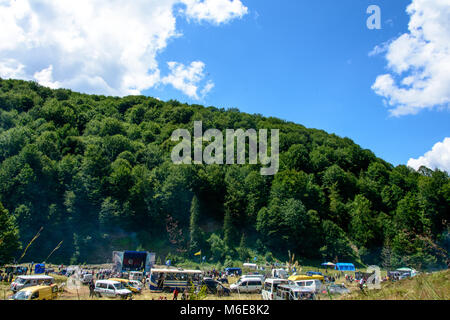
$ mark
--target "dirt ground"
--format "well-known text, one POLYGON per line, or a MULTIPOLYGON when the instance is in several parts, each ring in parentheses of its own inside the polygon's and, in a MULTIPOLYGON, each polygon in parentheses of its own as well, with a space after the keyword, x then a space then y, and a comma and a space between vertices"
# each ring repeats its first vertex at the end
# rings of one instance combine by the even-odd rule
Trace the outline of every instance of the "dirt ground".
MULTIPOLYGON (((82 285, 78 290, 66 287, 58 296, 58 300, 109 300, 113 299, 104 297, 100 298, 96 297, 89 297, 89 290, 87 285, 82 285)), ((219 297, 216 295, 208 294, 205 300, 262 300, 261 294, 231 293, 231 295, 219 297)), ((172 301, 173 295, 172 293, 158 293, 150 292, 148 286, 143 288, 142 294, 133 294, 132 300, 160 300, 160 298, 165 298, 172 301)), ((10 284, 6 282, 0 282, 0 300, 6 299, 13 294, 9 289, 10 284)), ((57 284, 60 285, 67 281, 67 277, 53 274, 49 274, 54 277, 57 284)), ((325 294, 321 294, 316 297, 321 300, 337 299, 339 297, 330 297, 325 294)), ((345 284, 352 292, 359 290, 356 283, 352 284, 345 284)), ((229 287, 229 285, 237 281, 238 277, 228 277, 229 284, 225 284, 225 287, 229 287)), ((345 280, 342 278, 337 279, 336 283, 341 283, 345 280)), ((177 298, 181 300, 181 292, 177 298)), ((95 266, 98 268, 105 267, 103 266, 95 266)))
MULTIPOLYGON (((113 298, 100 297, 102 298, 94 297, 89 297, 89 289, 87 285, 81 285, 80 289, 65 288, 58 296, 58 300, 110 300, 113 298)), ((174 295, 171 293, 158 293, 150 292, 148 286, 143 288, 143 291, 139 294, 133 294, 132 300, 160 300, 161 297, 171 301, 174 295)), ((261 294, 245 294, 233 293, 229 296, 218 297, 217 295, 208 294, 205 300, 261 300, 261 294)), ((0 282, 0 300, 5 300, 14 293, 10 290, 10 283, 6 282, 0 282)), ((56 282, 59 286, 67 281, 67 277, 51 274, 55 279, 56 282)), ((229 277, 230 284, 232 284, 238 280, 234 277, 229 277)), ((181 292, 177 297, 181 300, 181 292)), ((225 284, 226 288, 230 286, 225 284)))
MULTIPOLYGON (((58 295, 58 300, 111 300, 113 299, 104 297, 100 298, 96 297, 89 297, 89 291, 88 286, 82 285, 78 290, 65 288, 63 292, 58 295)), ((262 300, 261 294, 233 293, 230 294, 232 295, 219 297, 216 295, 208 294, 205 300, 262 300)), ((133 294, 132 300, 160 300, 161 297, 171 301, 174 295, 171 293, 157 293, 151 292, 146 286, 140 294, 133 294)), ((8 296, 12 295, 12 291, 9 290, 9 283, 3 282, 0 285, 0 299, 8 299, 8 296)), ((328 300, 331 298, 324 294, 321 294, 317 296, 321 300, 328 300)), ((347 285, 352 291, 359 290, 357 286, 347 285)), ((181 294, 179 294, 178 299, 181 299, 181 294)))

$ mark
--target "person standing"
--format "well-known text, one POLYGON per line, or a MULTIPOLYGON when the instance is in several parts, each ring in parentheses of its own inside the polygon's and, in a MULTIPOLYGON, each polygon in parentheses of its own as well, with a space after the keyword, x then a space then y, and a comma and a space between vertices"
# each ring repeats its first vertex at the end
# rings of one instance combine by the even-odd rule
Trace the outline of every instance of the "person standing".
POLYGON ((90 293, 89 297, 94 297, 95 295, 95 290, 94 292, 95 286, 95 285, 93 280, 91 280, 89 285, 89 289, 90 293))
POLYGON ((176 287, 173 292, 173 300, 177 300, 179 291, 178 291, 176 287))
POLYGON ((359 286, 361 291, 363 291, 364 287, 364 278, 361 278, 359 282, 359 286))

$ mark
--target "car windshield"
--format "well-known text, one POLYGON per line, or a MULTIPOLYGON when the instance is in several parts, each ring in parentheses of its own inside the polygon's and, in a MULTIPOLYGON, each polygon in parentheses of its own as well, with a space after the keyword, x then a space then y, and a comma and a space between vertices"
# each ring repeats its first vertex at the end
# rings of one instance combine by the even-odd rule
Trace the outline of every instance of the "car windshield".
POLYGON ((26 280, 22 278, 19 278, 14 281, 19 284, 24 284, 26 280))
POLYGON ((15 300, 28 300, 31 294, 31 292, 29 291, 20 291, 15 294, 14 294, 12 298, 15 300))
POLYGON ((124 289, 124 287, 122 283, 115 283, 114 286, 117 290, 124 289))

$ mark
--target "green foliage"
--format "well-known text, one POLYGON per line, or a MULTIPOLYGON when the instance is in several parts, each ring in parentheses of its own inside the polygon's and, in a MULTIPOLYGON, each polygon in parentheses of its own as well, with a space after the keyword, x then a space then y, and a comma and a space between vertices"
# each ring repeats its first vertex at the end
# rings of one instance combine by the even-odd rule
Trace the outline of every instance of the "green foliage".
POLYGON ((320 251, 324 260, 334 260, 342 258, 344 259, 352 257, 353 253, 349 240, 344 232, 341 228, 331 221, 327 220, 322 222, 322 227, 324 235, 324 246, 320 248, 320 251))
POLYGON ((197 252, 201 249, 202 241, 202 232, 199 226, 200 220, 200 206, 199 202, 198 197, 194 195, 192 199, 190 211, 191 214, 190 219, 190 248, 191 254, 197 252))
POLYGON ((224 240, 223 240, 217 235, 213 233, 209 238, 207 241, 210 247, 210 253, 214 260, 216 261, 220 261, 224 260, 225 256, 227 253, 228 249, 226 245, 224 240))
POLYGON ((0 265, 12 262, 14 260, 14 256, 21 247, 19 240, 19 233, 14 216, 9 214, 7 210, 4 208, 2 203, 0 203, 0 265))
POLYGON ((1 213, 5 222, 0 225, 13 241, 9 241, 8 258, 14 257, 17 237, 22 244, 28 243, 40 227, 44 227, 41 235, 27 252, 27 258, 36 261, 43 260, 62 239, 65 243, 52 257, 56 263, 104 262, 109 259, 112 250, 142 247, 159 252, 163 256, 172 251, 178 263, 201 249, 208 262, 219 262, 229 266, 256 256, 272 261, 290 251, 303 259, 361 259, 366 262, 384 259, 393 265, 407 263, 414 266, 429 267, 444 265, 448 257, 450 186, 448 173, 423 167, 417 172, 405 166, 394 167, 356 144, 352 140, 278 119, 242 113, 235 109, 227 110, 186 104, 173 100, 165 102, 145 96, 111 97, 81 94, 64 89, 52 90, 31 82, 0 79, 0 200, 10 214, 1 213), (280 129, 280 171, 273 177, 261 176, 257 165, 174 165, 169 158, 174 143, 169 139, 176 128, 192 130, 194 121, 202 120, 204 129, 280 129))

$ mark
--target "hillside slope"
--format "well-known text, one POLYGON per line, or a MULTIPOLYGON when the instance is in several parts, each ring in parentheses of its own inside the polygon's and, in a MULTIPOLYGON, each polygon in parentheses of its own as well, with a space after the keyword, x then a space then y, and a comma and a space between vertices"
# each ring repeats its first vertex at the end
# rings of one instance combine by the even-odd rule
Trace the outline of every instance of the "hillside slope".
MULTIPOLYGON (((449 235, 450 181, 447 173, 423 168, 418 172, 404 166, 394 167, 349 139, 274 118, 246 114, 234 109, 229 110, 185 104, 173 100, 165 102, 145 96, 113 97, 82 94, 63 89, 52 90, 32 82, 0 79, 0 200, 7 211, 9 222, 19 231, 19 239, 24 248, 42 226, 41 235, 27 251, 26 260, 42 261, 62 239, 64 244, 52 257, 54 262, 100 263, 111 258, 111 250, 130 249, 144 249, 156 251, 163 259, 168 252, 182 256, 190 256, 199 250, 211 261, 244 260, 259 256, 284 258, 289 250, 301 258, 334 260, 359 259, 366 263, 382 263, 388 267, 408 264, 418 268, 445 264, 448 255, 449 235), (186 128, 192 133, 195 120, 203 122, 203 129, 280 129, 280 168, 276 176, 260 176, 260 165, 174 165, 169 156, 176 143, 169 140, 175 129, 186 128)), ((0 263, 18 256, 20 252, 0 258, 0 263)))

